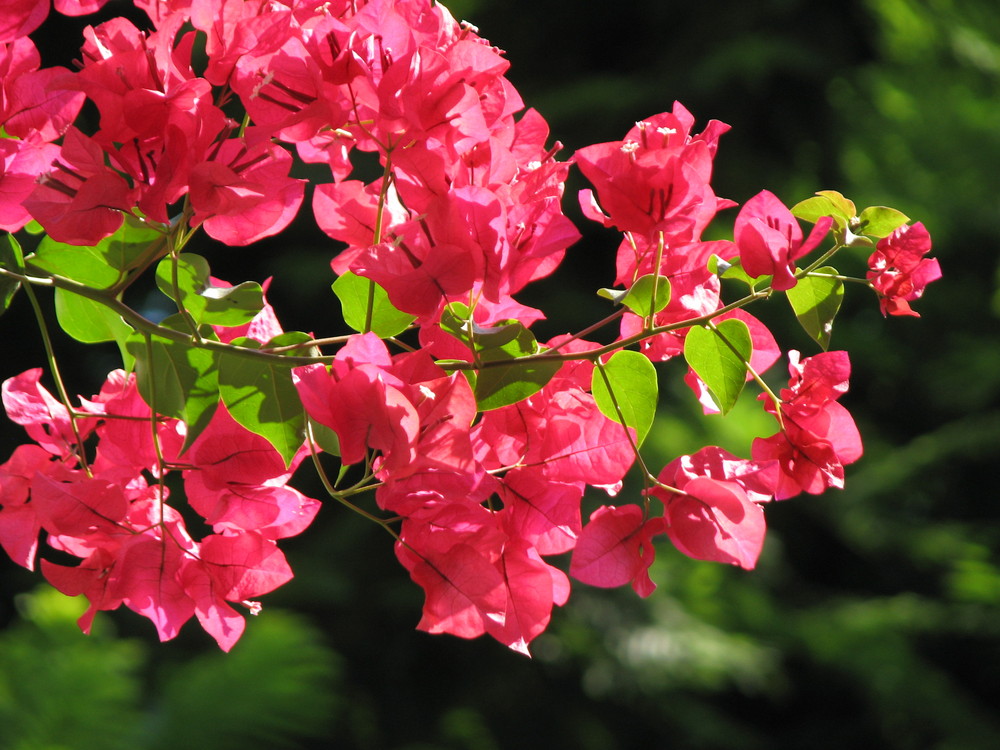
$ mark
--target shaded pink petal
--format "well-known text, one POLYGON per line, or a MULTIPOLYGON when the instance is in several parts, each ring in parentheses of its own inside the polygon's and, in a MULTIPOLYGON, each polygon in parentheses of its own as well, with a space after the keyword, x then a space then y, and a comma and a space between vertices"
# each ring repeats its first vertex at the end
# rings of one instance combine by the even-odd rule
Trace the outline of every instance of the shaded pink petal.
POLYGON ((49 14, 49 0, 8 0, 0 13, 0 43, 9 43, 26 36, 39 27, 49 14))
POLYGON ((39 533, 41 526, 33 507, 26 505, 17 505, 9 506, 5 505, 0 511, 0 545, 14 562, 29 570, 34 570, 34 564, 37 551, 39 533))
POLYGON ((122 532, 122 525, 129 508, 129 502, 120 486, 95 478, 91 479, 82 474, 71 481, 60 481, 44 474, 36 474, 32 482, 32 503, 35 507, 43 527, 52 534, 80 537, 95 534, 114 534, 122 532))
POLYGON ((636 592, 647 597, 655 587, 648 577, 648 569, 654 558, 655 552, 651 539, 654 534, 662 532, 662 521, 658 519, 645 520, 642 509, 634 505, 620 506, 603 506, 594 512, 580 534, 570 563, 570 575, 584 583, 600 587, 615 587, 631 582, 636 592))
POLYGON ((195 607, 194 602, 184 590, 179 575, 182 557, 179 547, 148 532, 127 545, 120 558, 119 590, 127 607, 151 620, 154 624, 161 642, 175 638, 184 623, 194 614, 195 607))
POLYGON ((214 638, 221 649, 226 652, 230 651, 245 630, 245 619, 228 605, 220 590, 220 586, 201 564, 192 560, 182 569, 181 580, 185 591, 195 603, 195 615, 205 631, 214 638))
POLYGON ((490 618, 485 619, 486 632, 499 641, 513 650, 529 655, 528 644, 546 628, 549 622, 554 601, 557 596, 565 600, 557 589, 568 588, 554 585, 557 576, 564 580, 566 575, 544 562, 534 548, 522 541, 505 545, 503 553, 497 563, 506 591, 506 603, 503 620, 490 618))
POLYGON ((486 632, 486 619, 493 620, 494 626, 503 624, 507 607, 507 595, 503 577, 494 565, 475 549, 467 544, 456 544, 444 555, 436 555, 430 559, 418 558, 410 571, 412 579, 423 588, 426 596, 422 616, 417 628, 432 633, 448 633, 464 638, 474 638, 486 632))
POLYGON ((754 568, 763 544, 766 529, 763 512, 759 506, 747 499, 745 492, 737 484, 706 478, 697 478, 685 484, 686 495, 680 495, 671 500, 666 508, 667 534, 679 550, 692 558, 734 564, 748 570, 754 568))
POLYGON ((254 532, 247 532, 234 535, 210 535, 203 540, 201 546, 201 558, 207 569, 220 586, 218 590, 222 598, 231 601, 241 601, 268 593, 291 579, 292 573, 283 554, 273 542, 254 532))
POLYGON ((536 468, 510 470, 504 477, 500 495, 504 503, 505 528, 512 537, 522 539, 530 543, 543 555, 563 553, 572 549, 581 530, 580 500, 583 494, 583 485, 554 482, 545 478, 536 468))

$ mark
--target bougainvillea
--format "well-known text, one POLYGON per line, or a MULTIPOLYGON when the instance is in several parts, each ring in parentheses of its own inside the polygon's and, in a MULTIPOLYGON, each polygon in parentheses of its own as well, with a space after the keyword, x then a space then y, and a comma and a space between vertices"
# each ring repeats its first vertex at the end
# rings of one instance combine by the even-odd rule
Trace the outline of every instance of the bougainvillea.
MULTIPOLYGON (((171 639, 192 616, 227 651, 237 641, 260 598, 293 577, 278 543, 307 530, 321 504, 289 485, 301 464, 315 468, 329 497, 386 529, 402 566, 426 595, 418 629, 470 638, 486 634, 523 654, 570 595, 570 580, 651 595, 650 564, 667 538, 683 555, 752 569, 765 543, 767 502, 844 486, 844 466, 860 459, 863 446, 852 416, 837 400, 848 389, 849 354, 827 349, 847 280, 869 286, 884 314, 915 315, 910 306, 940 274, 925 227, 884 206, 861 210, 832 190, 789 207, 765 189, 735 214, 731 240, 705 238, 707 228, 736 203, 716 196, 710 178, 726 125, 712 120, 700 130, 683 105, 638 121, 620 141, 587 146, 563 161, 542 115, 525 105, 505 74, 509 64, 501 51, 432 0, 203 0, 135 3, 150 19, 145 29, 119 17, 84 30, 78 69, 44 68, 29 36, 50 11, 47 0, 30 0, 0 9, 0 268, 4 312, 21 292, 38 319, 48 367, 11 375, 3 384, 3 407, 29 438, 0 467, 0 544, 16 564, 40 571, 58 590, 90 601, 79 625, 87 632, 96 611, 126 607, 152 620, 160 639, 171 639), (210 259, 191 251, 200 234, 244 248, 285 229, 306 203, 330 242, 333 289, 352 335, 332 337, 283 330, 260 282, 231 283, 212 276, 210 259), (580 235, 562 210, 564 184, 573 166, 593 185, 578 196, 585 217, 622 233, 605 319, 542 342, 531 329, 545 314, 515 299, 527 284, 554 274, 580 235), (656 421, 658 363, 683 357, 688 384, 706 412, 728 414, 749 382, 776 423, 775 435, 754 440, 745 459, 711 445, 651 473, 640 448, 656 421), (123 362, 88 399, 69 394, 36 289, 53 289, 56 317, 66 334, 86 344, 117 345, 123 362), (810 356, 787 352, 791 381, 775 392, 762 376, 783 354, 773 334, 745 307, 780 294, 822 351, 810 356), (177 311, 160 321, 146 318, 132 302, 134 283, 149 274, 177 311), (865 278, 849 279, 829 264, 859 251, 872 253, 865 278), (329 179, 313 186, 289 175, 296 160, 327 166, 329 179), (368 182, 353 175, 356 154, 375 155, 382 175, 368 182), (582 518, 581 499, 592 489, 616 499, 582 518)), ((56 1, 58 12, 88 14, 103 3, 56 1)))

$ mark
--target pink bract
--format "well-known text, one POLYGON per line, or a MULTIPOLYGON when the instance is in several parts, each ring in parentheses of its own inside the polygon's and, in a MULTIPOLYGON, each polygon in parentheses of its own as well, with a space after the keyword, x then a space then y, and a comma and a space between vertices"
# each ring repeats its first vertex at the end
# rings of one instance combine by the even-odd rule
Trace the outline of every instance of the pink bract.
POLYGON ((772 193, 765 190, 753 197, 743 206, 735 221, 734 234, 743 268, 750 277, 772 275, 772 288, 782 292, 795 286, 795 262, 816 248, 831 228, 834 220, 830 217, 823 217, 818 220, 807 238, 803 238, 798 222, 787 207, 772 193))
POLYGON ((931 250, 931 238, 923 224, 918 222, 912 225, 904 225, 878 242, 876 249, 868 261, 869 269, 867 278, 880 297, 880 307, 884 315, 905 315, 920 317, 908 303, 921 297, 927 285, 942 276, 937 259, 923 257, 931 250))
POLYGON ((779 422, 783 428, 772 437, 754 439, 752 454, 755 460, 778 460, 781 471, 774 498, 781 500, 805 492, 815 495, 830 487, 843 488, 844 465, 852 463, 861 457, 863 450, 859 433, 851 415, 837 400, 847 391, 850 365, 847 353, 840 351, 826 352, 799 361, 799 352, 789 351, 790 387, 780 391, 780 406, 770 402, 764 407, 777 417, 780 410, 779 422))

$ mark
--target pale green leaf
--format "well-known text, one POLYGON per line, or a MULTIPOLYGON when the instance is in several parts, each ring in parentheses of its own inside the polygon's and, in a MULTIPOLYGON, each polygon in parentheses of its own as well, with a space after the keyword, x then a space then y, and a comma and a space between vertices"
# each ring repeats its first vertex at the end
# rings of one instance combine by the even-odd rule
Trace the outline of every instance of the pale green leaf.
POLYGON ((771 276, 764 276, 756 279, 750 276, 743 270, 741 260, 738 256, 728 261, 723 259, 718 256, 713 254, 709 259, 708 268, 710 272, 718 274, 721 278, 741 281, 751 288, 755 288, 759 284, 767 285, 770 282, 771 276))
POLYGON ((592 380, 592 393, 599 409, 606 416, 618 422, 624 419, 625 426, 632 427, 636 432, 636 444, 641 446, 654 420, 658 399, 658 386, 655 368, 647 357, 635 351, 624 350, 616 353, 602 367, 594 369, 592 380))
POLYGON ((207 259, 192 253, 183 253, 175 258, 171 257, 164 258, 158 265, 156 271, 156 284, 162 292, 182 305, 196 323, 230 327, 239 326, 249 322, 263 307, 263 291, 258 283, 249 281, 230 287, 213 284, 207 259))
POLYGON ((385 290, 375 282, 347 271, 337 279, 331 287, 341 303, 344 321, 355 331, 364 332, 366 322, 369 298, 372 302, 371 331, 381 338, 387 338, 400 334, 414 322, 415 316, 400 311, 392 305, 385 290))
POLYGON ((474 390, 479 410, 487 411, 519 402, 538 392, 559 370, 561 363, 557 361, 535 361, 523 359, 495 360, 503 363, 482 368, 474 382, 474 390))
POLYGON ((627 290, 617 290, 609 288, 598 289, 598 295, 611 300, 617 304, 623 304, 636 314, 642 316, 647 316, 661 311, 669 304, 671 291, 670 282, 666 277, 648 274, 641 277, 627 290), (654 283, 655 285, 656 301, 653 305, 654 283))
POLYGON ((857 233, 879 238, 884 238, 909 221, 909 217, 896 209, 879 206, 872 206, 863 210, 859 217, 857 233))
POLYGON ((791 208, 791 213, 798 218, 815 224, 818 219, 827 216, 834 217, 838 227, 847 226, 856 215, 855 204, 836 191, 820 191, 812 197, 798 203, 791 208))
POLYGON ((187 426, 187 433, 182 450, 186 450, 207 426, 219 403, 218 358, 212 351, 162 337, 135 333, 127 341, 127 350, 135 359, 135 371, 140 395, 157 413, 182 420, 187 426))
POLYGON ((67 278, 96 289, 102 289, 114 286, 132 268, 136 261, 151 245, 162 237, 159 232, 131 217, 127 217, 120 228, 113 234, 103 239, 93 246, 81 247, 58 242, 47 236, 43 237, 35 254, 28 259, 29 264, 34 268, 67 278))
POLYGON ((822 275, 809 275, 799 279, 797 284, 786 292, 788 300, 799 322, 807 333, 825 350, 829 347, 834 320, 840 308, 844 294, 844 283, 835 277, 838 273, 833 267, 822 267, 813 273, 822 275))
POLYGON ((162 240, 164 236, 161 232, 133 217, 127 215, 122 225, 115 233, 99 242, 96 247, 97 251, 101 253, 109 265, 119 271, 123 271, 131 269, 139 257, 155 242, 162 240))
POLYGON ((692 327, 685 338, 684 355, 688 364, 707 386, 723 414, 728 413, 735 404, 745 384, 748 363, 752 352, 752 342, 749 329, 744 322, 736 319, 730 319, 717 323, 715 331, 705 327, 692 327))
POLYGON ((26 262, 31 268, 67 278, 94 289, 103 289, 113 286, 121 277, 120 272, 107 263, 106 259, 97 247, 79 247, 57 242, 47 236, 42 239, 36 252, 26 258, 26 262))
MULTIPOLYGON (((0 240, 0 266, 12 271, 18 272, 22 270, 24 264, 22 252, 19 243, 11 234, 5 234, 0 240)), ((20 287, 20 282, 6 277, 0 277, 0 315, 6 312, 20 287)))
MULTIPOLYGON (((220 359, 218 378, 221 398, 233 418, 248 430, 267 439, 284 459, 287 467, 304 441, 305 416, 302 405, 291 379, 291 365, 228 354, 223 354, 220 359)), ((253 344, 249 339, 238 339, 235 344, 245 346, 253 344)))
POLYGON ((649 274, 638 278, 621 301, 625 305, 636 314, 642 316, 647 316, 661 311, 669 304, 671 293, 670 281, 666 277, 649 274), (655 303, 653 299, 655 285, 655 303))
POLYGON ((115 340, 119 348, 125 370, 130 371, 134 368, 134 358, 128 348, 127 341, 134 331, 116 312, 96 301, 57 287, 54 297, 56 316, 61 328, 72 338, 85 343, 97 343, 115 340))

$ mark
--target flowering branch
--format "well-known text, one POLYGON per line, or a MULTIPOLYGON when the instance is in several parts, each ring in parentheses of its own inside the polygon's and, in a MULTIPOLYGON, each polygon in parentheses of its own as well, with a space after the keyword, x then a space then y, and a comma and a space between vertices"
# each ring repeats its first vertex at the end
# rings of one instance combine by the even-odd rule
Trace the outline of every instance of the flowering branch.
POLYGON ((541 114, 525 106, 509 79, 504 54, 432 0, 335 0, 298 3, 207 0, 197 7, 135 0, 151 19, 143 30, 120 17, 86 30, 78 71, 44 68, 28 35, 45 16, 27 2, 0 11, 0 229, 11 234, 38 225, 45 234, 26 258, 13 234, 0 240, 0 301, 4 312, 22 286, 35 313, 57 398, 44 389, 40 368, 7 378, 1 396, 8 415, 30 438, 0 468, 0 544, 17 564, 40 570, 57 589, 91 602, 79 625, 88 632, 96 612, 126 606, 151 620, 164 641, 193 617, 227 651, 246 627, 238 610, 293 578, 278 542, 307 530, 321 504, 290 485, 307 456, 330 498, 391 533, 397 558, 426 596, 418 629, 470 638, 486 634, 523 654, 570 595, 570 578, 551 558, 570 552, 569 576, 593 586, 630 585, 644 597, 656 588, 649 574, 660 536, 691 557, 753 569, 764 545, 766 502, 844 486, 844 467, 861 458, 861 440, 852 416, 837 401, 849 386, 849 355, 828 349, 848 277, 828 265, 846 249, 872 247, 866 278, 885 315, 917 315, 910 306, 940 274, 925 227, 884 206, 860 210, 838 192, 823 191, 789 208, 767 190, 747 200, 734 219, 731 240, 705 240, 710 226, 737 203, 715 196, 711 171, 726 124, 710 120, 700 132, 682 104, 637 122, 621 140, 587 146, 563 162, 541 114), (297 160, 330 171, 311 191, 311 216, 332 241, 333 291, 351 336, 285 331, 267 299, 267 282, 230 283, 214 276, 199 237, 242 248, 279 234, 300 214, 306 181, 289 176, 297 160), (615 280, 597 293, 616 305, 603 319, 543 342, 531 328, 545 313, 517 300, 524 287, 555 274, 581 235, 561 210, 569 169, 578 168, 591 186, 578 196, 585 218, 620 232, 615 280), (641 450, 660 408, 657 366, 681 356, 689 367, 685 380, 706 412, 730 412, 751 379, 778 431, 753 442, 745 459, 711 445, 671 461, 654 477, 641 450), (59 326, 80 343, 116 343, 123 361, 92 398, 70 398, 33 287, 52 288, 59 326), (752 303, 782 295, 822 352, 808 358, 789 350, 789 385, 775 394, 762 376, 784 353, 770 330, 747 310, 752 303), (178 312, 154 323, 122 300, 140 277, 150 277, 178 312), (587 487, 641 501, 600 506, 584 524, 579 507, 587 487), (382 175, 368 183, 354 172, 359 153, 379 157, 382 175), (184 522, 194 514, 211 530, 197 539, 184 522), (623 481, 636 463, 644 486, 635 493, 623 481), (75 566, 49 561, 49 547, 79 560, 75 566), (79 113, 86 102, 99 116, 90 131, 79 113), (340 464, 332 482, 319 453, 340 464), (195 48, 205 50, 205 64, 193 65, 195 48), (731 282, 748 288, 728 301, 731 282))

